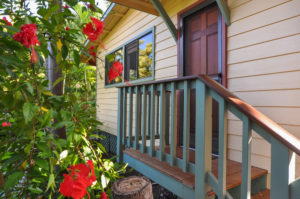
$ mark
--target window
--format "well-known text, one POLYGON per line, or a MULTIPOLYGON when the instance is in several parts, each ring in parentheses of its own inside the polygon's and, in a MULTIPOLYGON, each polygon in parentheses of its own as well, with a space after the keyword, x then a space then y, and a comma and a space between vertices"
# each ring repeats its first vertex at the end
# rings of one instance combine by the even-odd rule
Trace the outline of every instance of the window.
POLYGON ((106 73, 105 78, 106 86, 111 85, 116 85, 116 83, 121 84, 125 81, 129 81, 133 83, 135 82, 142 81, 153 80, 154 74, 154 44, 153 46, 154 41, 153 36, 154 38, 154 28, 150 29, 136 38, 131 40, 112 52, 106 55, 105 64, 106 70, 108 72, 114 61, 118 61, 122 63, 124 67, 123 77, 117 77, 114 81, 108 82, 106 73))
POLYGON ((121 62, 124 66, 123 61, 123 49, 121 48, 107 55, 105 61, 106 74, 105 75, 106 79, 105 77, 106 86, 107 85, 118 83, 121 83, 122 81, 122 77, 120 76, 113 80, 114 81, 109 82, 107 76, 108 72, 112 66, 114 61, 116 61, 121 62))

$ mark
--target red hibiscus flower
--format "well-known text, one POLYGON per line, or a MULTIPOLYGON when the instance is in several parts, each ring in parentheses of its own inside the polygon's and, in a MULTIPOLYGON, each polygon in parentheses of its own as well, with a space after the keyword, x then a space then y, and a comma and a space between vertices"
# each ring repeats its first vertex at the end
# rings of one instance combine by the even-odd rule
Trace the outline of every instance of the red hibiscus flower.
POLYGON ((2 127, 8 127, 12 125, 11 123, 7 122, 3 122, 2 125, 2 127))
POLYGON ((103 194, 102 192, 99 199, 109 199, 104 191, 103 194))
POLYGON ((8 21, 6 17, 3 17, 2 20, 4 20, 8 26, 12 26, 12 23, 8 21))
POLYGON ((93 50, 95 50, 95 46, 91 46, 89 49, 90 56, 91 55, 93 56, 96 57, 96 52, 93 50))
POLYGON ((90 41, 95 41, 102 32, 103 34, 103 22, 95 18, 91 17, 92 22, 87 23, 85 27, 83 29, 83 33, 87 36, 90 41))
POLYGON ((13 40, 14 39, 22 44, 22 45, 28 47, 26 48, 30 48, 33 45, 39 45, 39 42, 36 33, 37 28, 35 24, 23 24, 25 25, 21 26, 21 31, 17 33, 13 36, 13 40))
POLYGON ((68 27, 65 28, 66 32, 67 31, 71 29, 68 27))
POLYGON ((60 190, 61 194, 67 197, 71 197, 74 199, 79 199, 84 197, 87 193, 87 188, 92 185, 93 182, 96 181, 96 177, 94 171, 94 166, 92 161, 88 159, 87 164, 85 164, 81 163, 77 165, 74 165, 69 168, 70 173, 68 174, 63 174, 64 178, 65 177, 63 182, 62 182, 60 186, 60 190))
POLYGON ((109 72, 108 75, 108 81, 110 82, 119 76, 123 74, 122 73, 124 68, 122 64, 122 63, 115 61, 114 60, 112 67, 111 67, 109 72))
POLYGON ((35 24, 24 24, 21 28, 20 32, 16 33, 13 37, 13 39, 14 39, 22 44, 22 45, 27 47, 28 48, 32 47, 31 62, 32 63, 37 63, 38 57, 35 51, 33 46, 35 45, 39 45, 39 42, 36 33, 37 28, 35 24))

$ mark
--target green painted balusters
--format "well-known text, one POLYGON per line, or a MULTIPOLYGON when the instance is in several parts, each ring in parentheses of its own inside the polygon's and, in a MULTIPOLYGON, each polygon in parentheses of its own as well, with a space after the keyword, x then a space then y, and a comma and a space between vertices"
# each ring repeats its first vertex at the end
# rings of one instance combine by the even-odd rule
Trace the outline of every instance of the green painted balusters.
POLYGON ((125 144, 126 134, 127 126, 126 128, 127 120, 127 97, 126 88, 123 88, 123 114, 122 119, 123 117, 122 124, 122 143, 123 147, 125 144))
POLYGON ((226 159, 227 149, 227 131, 226 108, 226 103, 223 98, 222 98, 218 96, 219 100, 218 99, 219 107, 219 119, 218 117, 219 123, 219 148, 218 167, 218 198, 221 199, 225 198, 226 192, 226 165, 227 157, 226 159))
POLYGON ((155 146, 155 94, 154 85, 152 84, 150 88, 151 89, 150 102, 150 121, 149 125, 150 129, 150 156, 152 157, 154 156, 155 146))
POLYGON ((270 192, 271 199, 288 199, 289 197, 289 167, 290 161, 289 154, 289 149, 279 141, 277 139, 273 138, 272 137, 271 144, 271 194, 270 192))
POLYGON ((171 105, 171 118, 170 122, 171 122, 170 128, 171 132, 171 138, 170 155, 170 165, 173 166, 175 165, 176 155, 177 136, 177 99, 176 86, 175 82, 172 82, 171 85, 171 99, 170 97, 171 105))
POLYGON ((248 117, 244 115, 242 120, 243 122, 243 126, 242 145, 242 177, 241 194, 241 198, 250 199, 251 197, 251 154, 252 134, 252 124, 248 117))
POLYGON ((184 81, 184 99, 183 118, 183 168, 182 168, 184 172, 187 172, 188 170, 189 156, 190 136, 190 92, 189 83, 188 81, 184 81))
POLYGON ((165 126, 166 112, 165 108, 166 102, 165 104, 166 99, 166 95, 165 86, 162 82, 160 85, 160 113, 159 111, 160 117, 159 125, 160 129, 160 150, 159 157, 160 161, 163 161, 165 150, 165 130, 166 130, 165 126))
MULTIPOLYGON (((148 101, 147 106, 147 128, 146 135, 147 133, 147 139, 149 139, 148 137, 150 137, 150 125, 151 111, 150 112, 151 108, 151 102, 150 104, 151 98, 151 92, 150 89, 147 95, 147 103, 148 101)), ((150 85, 149 88, 151 87, 150 85)))
POLYGON ((146 109, 147 111, 147 100, 146 87, 145 84, 142 88, 142 93, 143 91, 142 96, 142 123, 141 121, 142 125, 141 132, 142 138, 142 142, 141 147, 142 145, 141 152, 144 153, 145 153, 146 145, 146 128, 147 114, 146 109))
POLYGON ((206 86, 200 80, 196 80, 196 131, 195 144, 196 148, 195 157, 195 199, 203 198, 203 199, 208 197, 206 193, 209 191, 209 186, 205 181, 207 173, 211 171, 211 162, 212 140, 212 100, 211 96, 208 96, 206 86))
POLYGON ((135 135, 134 146, 137 151, 139 148, 139 143, 140 127, 140 91, 138 86, 136 86, 135 89, 136 94, 135 109, 135 135))
POLYGON ((133 109, 133 91, 132 93, 133 87, 130 87, 129 90, 129 112, 128 121, 129 119, 128 124, 128 137, 127 144, 129 148, 133 145, 131 145, 132 143, 132 123, 133 117, 132 119, 133 109))
POLYGON ((155 93, 156 97, 155 102, 156 100, 155 108, 156 112, 155 121, 155 135, 159 136, 159 112, 160 114, 159 109, 159 93, 158 95, 156 90, 155 93))
POLYGON ((118 162, 122 162, 123 161, 122 148, 122 130, 122 125, 121 125, 123 121, 123 95, 122 88, 119 88, 118 91, 118 111, 117 128, 117 160, 118 162))

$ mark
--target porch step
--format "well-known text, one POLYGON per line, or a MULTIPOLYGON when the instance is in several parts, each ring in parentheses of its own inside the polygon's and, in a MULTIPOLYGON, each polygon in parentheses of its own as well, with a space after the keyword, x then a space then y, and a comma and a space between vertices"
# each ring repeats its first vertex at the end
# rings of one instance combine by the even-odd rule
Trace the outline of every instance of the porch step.
POLYGON ((256 194, 251 196, 251 199, 270 199, 270 190, 268 189, 266 189, 256 194))
MULTIPOLYGON (((123 152, 128 155, 137 160, 144 163, 153 168, 169 176, 182 183, 188 187, 194 190, 195 181, 195 177, 193 173, 187 172, 183 172, 182 169, 175 166, 170 166, 168 162, 163 162, 159 161, 156 157, 151 157, 147 154, 144 154, 137 150, 133 149, 125 149, 123 152)), ((241 183, 242 171, 242 164, 231 160, 227 160, 227 177, 226 186, 227 190, 238 187, 241 183)), ((262 169, 255 167, 251 167, 251 179, 254 180, 264 176, 267 174, 267 170, 262 169)), ((212 173, 218 178, 218 159, 212 159, 212 173)), ((209 195, 213 195, 213 191, 212 193, 209 195)))

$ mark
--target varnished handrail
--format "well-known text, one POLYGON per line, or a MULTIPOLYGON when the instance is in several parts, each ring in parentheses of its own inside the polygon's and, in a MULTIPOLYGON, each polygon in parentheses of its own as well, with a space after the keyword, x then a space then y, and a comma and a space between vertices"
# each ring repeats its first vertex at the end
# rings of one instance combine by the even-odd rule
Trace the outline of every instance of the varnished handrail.
POLYGON ((299 139, 289 132, 281 127, 269 118, 260 112, 250 105, 243 101, 233 94, 228 90, 218 83, 205 75, 200 75, 198 76, 188 76, 176 78, 160 80, 158 81, 153 81, 145 83, 141 83, 129 85, 119 86, 118 88, 130 87, 142 85, 158 84, 163 83, 177 82, 187 80, 199 79, 203 82, 210 88, 216 92, 228 102, 244 114, 255 123, 264 129, 264 130, 277 139, 287 147, 293 151, 300 156, 300 139, 299 139))

